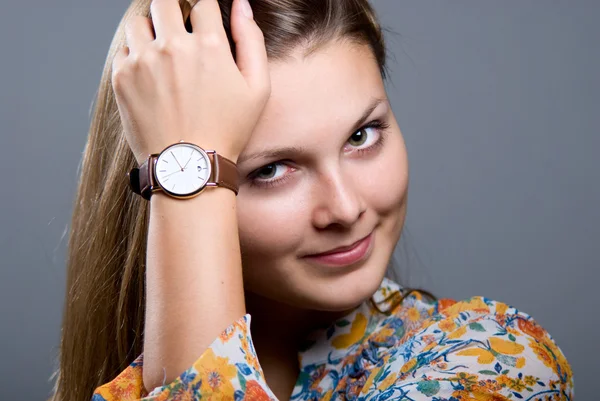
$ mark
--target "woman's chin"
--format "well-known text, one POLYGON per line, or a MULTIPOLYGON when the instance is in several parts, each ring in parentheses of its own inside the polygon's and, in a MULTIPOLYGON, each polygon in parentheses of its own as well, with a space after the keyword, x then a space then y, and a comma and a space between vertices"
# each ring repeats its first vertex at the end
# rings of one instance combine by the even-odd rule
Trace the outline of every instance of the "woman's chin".
POLYGON ((298 299, 294 303, 308 309, 333 312, 342 312, 355 308, 372 296, 378 289, 385 274, 385 269, 375 269, 364 266, 363 270, 358 270, 347 276, 336 277, 336 280, 328 280, 320 284, 315 282, 308 284, 304 290, 300 293, 295 294, 298 299))

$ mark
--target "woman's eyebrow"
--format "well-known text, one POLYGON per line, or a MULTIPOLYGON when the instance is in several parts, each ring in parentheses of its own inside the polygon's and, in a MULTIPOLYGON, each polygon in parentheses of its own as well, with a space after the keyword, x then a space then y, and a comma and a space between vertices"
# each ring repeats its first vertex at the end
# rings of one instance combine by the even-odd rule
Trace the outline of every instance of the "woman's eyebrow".
MULTIPOLYGON (((248 155, 240 156, 237 162, 238 165, 248 161, 260 158, 279 158, 292 153, 299 153, 299 154, 307 152, 307 149, 303 147, 293 147, 287 147, 265 150, 248 155)), ((352 129, 352 133, 362 126, 377 107, 382 103, 388 101, 387 97, 374 97, 361 116, 354 124, 352 129)))

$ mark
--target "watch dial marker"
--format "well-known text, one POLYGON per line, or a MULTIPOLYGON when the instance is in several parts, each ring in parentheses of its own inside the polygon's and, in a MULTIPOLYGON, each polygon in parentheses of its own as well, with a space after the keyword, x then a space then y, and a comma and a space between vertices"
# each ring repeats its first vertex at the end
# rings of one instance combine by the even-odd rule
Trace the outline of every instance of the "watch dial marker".
POLYGON ((209 180, 211 170, 210 159, 196 148, 190 148, 189 145, 174 146, 162 155, 160 160, 164 161, 166 164, 156 168, 156 176, 159 183, 166 190, 175 194, 183 195, 197 191, 209 180), (174 166, 172 169, 170 165, 174 166))

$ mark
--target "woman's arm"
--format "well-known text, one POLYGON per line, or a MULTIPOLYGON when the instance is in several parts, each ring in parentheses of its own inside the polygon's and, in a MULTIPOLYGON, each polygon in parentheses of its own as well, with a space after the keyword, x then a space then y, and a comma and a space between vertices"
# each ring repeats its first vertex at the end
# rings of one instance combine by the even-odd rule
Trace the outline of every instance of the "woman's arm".
MULTIPOLYGON (((270 79, 264 36, 253 19, 248 0, 235 0, 232 6, 231 28, 237 56, 233 59, 217 0, 203 0, 196 3, 190 11, 190 20, 193 31, 187 33, 178 0, 151 0, 151 20, 142 16, 132 16, 126 26, 127 48, 120 49, 113 61, 112 81, 126 138, 140 165, 149 155, 183 139, 207 150, 213 150, 236 163, 270 95, 270 79)), ((225 188, 207 188, 194 199, 178 200, 160 192, 154 194, 150 203, 150 217, 146 261, 146 308, 143 381, 147 390, 170 382, 189 368, 207 349, 219 334, 245 314, 235 192, 225 188)))
POLYGON ((187 369, 208 347, 225 328, 245 314, 245 309, 237 221, 235 193, 229 189, 211 187, 193 199, 183 201, 173 199, 158 191, 151 197, 146 276, 147 293, 144 344, 144 361, 143 380, 146 389, 150 391, 154 388, 170 382, 187 369))

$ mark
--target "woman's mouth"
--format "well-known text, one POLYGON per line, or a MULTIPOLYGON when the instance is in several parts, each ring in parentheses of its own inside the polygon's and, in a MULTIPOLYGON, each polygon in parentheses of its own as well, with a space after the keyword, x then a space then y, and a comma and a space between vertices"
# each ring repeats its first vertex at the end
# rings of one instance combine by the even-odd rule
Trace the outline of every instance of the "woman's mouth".
POLYGON ((341 251, 336 251, 318 254, 307 255, 302 258, 315 263, 333 266, 347 266, 358 262, 365 259, 371 252, 374 242, 374 230, 368 236, 354 244, 350 247, 352 248, 341 251))

